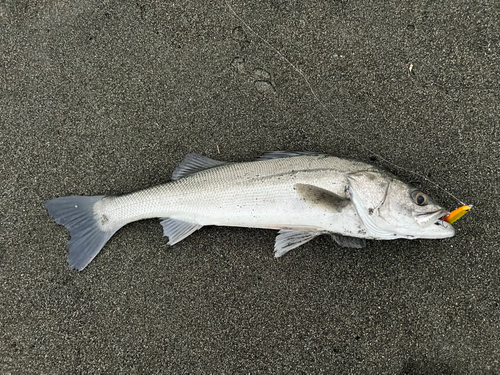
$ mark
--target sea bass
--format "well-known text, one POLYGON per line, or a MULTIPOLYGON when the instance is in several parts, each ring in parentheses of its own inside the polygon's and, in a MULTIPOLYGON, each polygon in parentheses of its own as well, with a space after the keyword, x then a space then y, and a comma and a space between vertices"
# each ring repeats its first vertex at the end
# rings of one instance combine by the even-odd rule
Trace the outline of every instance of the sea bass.
POLYGON ((385 240, 400 239, 440 239, 454 236, 454 228, 442 219, 450 213, 435 203, 425 194, 400 181, 394 175, 368 164, 321 154, 302 152, 270 152, 251 162, 233 163, 213 160, 198 154, 188 154, 173 173, 171 182, 121 196, 72 196, 56 198, 46 202, 45 207, 58 224, 64 225, 70 232, 68 263, 70 267, 82 270, 90 263, 116 231, 130 222, 150 218, 159 218, 169 245, 174 245, 202 227, 209 225, 263 228, 279 230, 273 252, 278 257, 320 235, 329 234, 340 246, 360 248, 365 246, 365 239, 385 240))

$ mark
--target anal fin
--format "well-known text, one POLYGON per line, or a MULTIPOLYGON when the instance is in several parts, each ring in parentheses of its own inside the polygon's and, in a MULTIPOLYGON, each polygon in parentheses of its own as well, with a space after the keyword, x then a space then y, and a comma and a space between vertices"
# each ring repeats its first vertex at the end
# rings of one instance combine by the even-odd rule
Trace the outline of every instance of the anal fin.
POLYGON ((202 225, 196 224, 168 218, 164 218, 161 222, 164 230, 164 236, 168 236, 169 240, 168 245, 173 245, 179 242, 190 235, 194 232, 202 227, 202 225))
POLYGON ((274 250, 275 252, 275 257, 280 257, 289 251, 304 244, 308 242, 317 236, 323 234, 321 231, 304 231, 284 230, 280 230, 278 235, 276 238, 274 250))

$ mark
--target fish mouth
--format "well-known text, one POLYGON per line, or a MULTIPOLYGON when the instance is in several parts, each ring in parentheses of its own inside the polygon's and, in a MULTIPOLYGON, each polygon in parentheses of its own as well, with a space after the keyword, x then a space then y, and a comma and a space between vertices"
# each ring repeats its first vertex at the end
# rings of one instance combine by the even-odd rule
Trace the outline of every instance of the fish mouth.
POLYGON ((444 218, 448 215, 445 215, 441 217, 436 221, 433 223, 436 225, 441 226, 446 229, 449 229, 447 228, 451 227, 451 224, 445 221, 444 218))
POLYGON ((438 239, 453 237, 455 233, 455 230, 452 225, 443 219, 448 215, 448 211, 444 209, 440 209, 435 211, 429 212, 418 212, 414 213, 414 219, 422 229, 419 238, 438 239))
POLYGON ((450 213, 444 209, 434 211, 430 212, 414 212, 413 216, 414 216, 416 222, 421 226, 425 228, 433 224, 441 226, 447 228, 451 225, 443 220, 450 213))

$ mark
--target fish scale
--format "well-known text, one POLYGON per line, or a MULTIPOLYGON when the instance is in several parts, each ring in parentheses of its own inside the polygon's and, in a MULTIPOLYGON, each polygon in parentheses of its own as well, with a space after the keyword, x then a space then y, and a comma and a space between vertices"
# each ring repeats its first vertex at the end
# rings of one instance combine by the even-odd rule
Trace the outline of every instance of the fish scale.
MULTIPOLYGON (((337 172, 331 167, 341 159, 332 157, 328 158, 313 156, 303 156, 292 159, 275 159, 259 162, 235 163, 207 170, 158 187, 103 201, 103 205, 96 211, 108 216, 111 222, 125 223, 137 220, 156 217, 169 217, 204 225, 217 225, 240 226, 246 222, 261 221, 252 226, 278 229, 284 226, 307 224, 291 222, 290 215, 294 209, 300 217, 305 215, 309 206, 300 200, 293 191, 293 183, 302 182, 312 183, 316 186, 327 188, 336 187, 334 193, 343 194, 344 184, 333 184, 331 178, 338 180, 337 172), (286 216, 280 215, 276 217, 277 209, 285 210, 286 216)), ((367 169, 370 167, 354 161, 351 170, 367 169)))

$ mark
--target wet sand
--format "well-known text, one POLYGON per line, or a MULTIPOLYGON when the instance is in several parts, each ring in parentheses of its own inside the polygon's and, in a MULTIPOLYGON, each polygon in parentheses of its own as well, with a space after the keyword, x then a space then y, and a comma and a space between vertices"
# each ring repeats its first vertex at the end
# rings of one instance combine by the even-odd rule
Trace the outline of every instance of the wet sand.
POLYGON ((305 3, 231 1, 237 14, 303 72, 323 106, 316 99, 301 75, 238 20, 223 1, 210 5, 204 2, 53 2, 25 3, 13 1, 0 4, 1 126, 0 373, 500 373, 499 183, 500 55, 500 9, 494 1, 477 4, 422 1, 381 5, 341 1, 305 3), (245 161, 271 150, 317 151, 373 163, 420 187, 451 210, 460 204, 450 194, 476 207, 456 224, 457 236, 448 240, 370 241, 365 249, 342 249, 324 235, 276 260, 273 256, 274 231, 239 228, 205 227, 173 247, 168 247, 158 220, 137 221, 119 231, 84 272, 71 271, 66 264, 68 232, 50 219, 42 204, 55 196, 122 194, 165 182, 186 153, 195 152, 221 160, 245 161), (448 193, 421 177, 438 182, 448 193))

